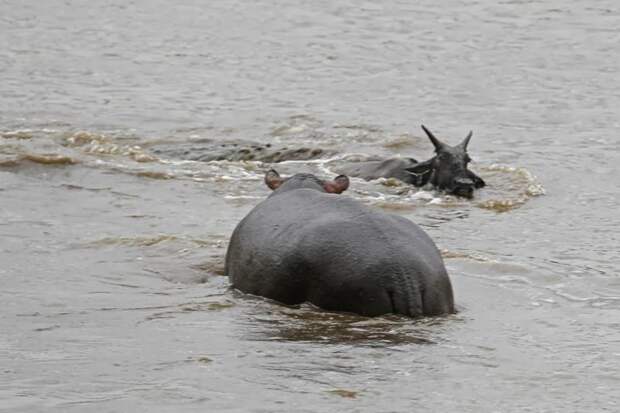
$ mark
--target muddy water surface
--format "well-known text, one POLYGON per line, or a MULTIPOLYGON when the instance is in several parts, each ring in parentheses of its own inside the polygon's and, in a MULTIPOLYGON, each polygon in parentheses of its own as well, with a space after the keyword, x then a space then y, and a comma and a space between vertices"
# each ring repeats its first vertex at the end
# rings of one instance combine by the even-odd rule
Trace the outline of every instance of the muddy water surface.
POLYGON ((620 142, 618 138, 620 10, 612 0, 570 4, 558 1, 458 2, 274 2, 196 1, 73 2, 53 1, 0 2, 0 345, 0 412, 72 411, 399 412, 418 410, 471 412, 610 411, 620 410, 620 268, 618 231, 620 142), (441 247, 453 281, 459 313, 450 317, 412 320, 391 316, 372 319, 322 312, 307 305, 292 309, 232 292, 222 272, 228 237, 239 220, 269 192, 262 182, 263 171, 274 165, 283 175, 305 170, 328 178, 339 162, 398 155, 427 159, 432 147, 418 129, 422 121, 447 142, 457 143, 473 128, 472 166, 489 184, 472 200, 463 200, 389 180, 369 182, 353 179, 348 195, 368 204, 409 218, 423 226, 441 247))

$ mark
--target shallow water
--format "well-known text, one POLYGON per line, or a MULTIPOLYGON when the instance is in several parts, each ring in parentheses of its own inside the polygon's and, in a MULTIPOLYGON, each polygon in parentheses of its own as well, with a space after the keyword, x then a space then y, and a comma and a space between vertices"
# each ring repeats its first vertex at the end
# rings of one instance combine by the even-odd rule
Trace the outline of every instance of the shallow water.
POLYGON ((359 412, 423 410, 468 412, 613 411, 620 410, 620 269, 618 229, 620 143, 618 139, 620 12, 615 2, 505 1, 449 2, 258 2, 138 1, 63 2, 0 2, 0 303, 0 411, 12 411, 352 411, 359 412), (432 148, 419 129, 422 121, 447 142, 459 142, 471 128, 473 168, 490 184, 469 201, 406 186, 392 180, 353 181, 348 195, 421 224, 441 247, 453 282, 459 313, 445 318, 412 320, 391 316, 373 319, 323 312, 309 306, 292 309, 230 291, 221 271, 228 238, 237 222, 268 193, 261 176, 272 165, 284 174, 307 170, 327 177, 341 161, 399 154, 425 160, 432 148))

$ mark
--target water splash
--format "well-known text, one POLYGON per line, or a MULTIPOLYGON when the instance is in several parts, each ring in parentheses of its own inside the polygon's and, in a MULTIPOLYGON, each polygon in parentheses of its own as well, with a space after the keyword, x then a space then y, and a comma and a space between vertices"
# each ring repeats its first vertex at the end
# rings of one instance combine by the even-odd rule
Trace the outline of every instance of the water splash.
POLYGON ((492 192, 492 198, 481 201, 477 205, 482 208, 496 211, 497 212, 506 212, 520 207, 532 198, 544 195, 546 193, 544 187, 539 183, 534 175, 524 168, 520 168, 506 165, 493 164, 481 168, 484 178, 488 180, 488 185, 492 192), (501 197, 496 197, 499 191, 501 191, 501 197))
POLYGON ((94 155, 119 155, 131 158, 137 162, 154 162, 159 159, 155 156, 147 152, 139 145, 123 144, 119 143, 114 139, 103 134, 84 131, 79 131, 66 138, 65 143, 66 146, 80 148, 84 153, 94 155))

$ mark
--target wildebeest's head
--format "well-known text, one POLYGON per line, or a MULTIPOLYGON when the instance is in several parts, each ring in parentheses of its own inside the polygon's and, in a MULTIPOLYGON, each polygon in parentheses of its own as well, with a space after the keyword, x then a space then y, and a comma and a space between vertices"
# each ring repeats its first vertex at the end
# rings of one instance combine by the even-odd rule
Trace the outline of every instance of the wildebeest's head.
POLYGON ((474 189, 485 187, 485 182, 479 177, 471 171, 467 169, 468 164, 471 160, 467 152, 467 147, 472 135, 471 130, 461 143, 455 146, 451 146, 441 142, 434 136, 432 132, 423 125, 421 126, 435 147, 436 156, 407 169, 414 179, 414 184, 418 186, 422 186, 429 182, 436 187, 449 193, 468 198, 472 198, 474 189))
POLYGON ((322 192, 339 194, 345 191, 349 185, 349 181, 348 177, 344 175, 340 175, 329 181, 325 181, 318 178, 312 174, 299 173, 287 178, 282 178, 275 169, 270 169, 265 175, 264 179, 267 186, 278 193, 289 190, 303 188, 315 189, 322 192))

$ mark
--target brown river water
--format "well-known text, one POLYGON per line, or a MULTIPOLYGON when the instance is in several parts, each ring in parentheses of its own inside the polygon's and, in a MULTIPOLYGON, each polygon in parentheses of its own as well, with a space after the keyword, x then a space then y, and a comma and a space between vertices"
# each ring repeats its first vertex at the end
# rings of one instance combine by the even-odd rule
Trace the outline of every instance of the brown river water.
POLYGON ((620 412, 620 116, 620 7, 616 1, 349 1, 97 1, 0 1, 0 412, 413 412, 620 412), (228 238, 238 221, 270 192, 261 181, 264 171, 274 165, 283 175, 303 171, 330 178, 339 161, 399 155, 425 160, 433 151, 418 126, 423 122, 448 142, 457 143, 472 129, 472 168, 489 183, 473 200, 460 200, 428 189, 418 190, 393 180, 353 181, 347 196, 406 217, 424 227, 442 250, 454 287, 459 312, 453 316, 414 320, 393 316, 372 318, 324 312, 306 305, 294 309, 232 291, 222 272, 228 238))

